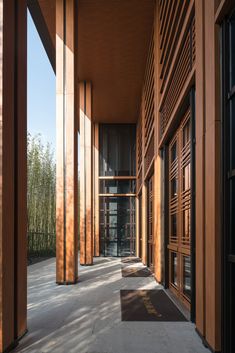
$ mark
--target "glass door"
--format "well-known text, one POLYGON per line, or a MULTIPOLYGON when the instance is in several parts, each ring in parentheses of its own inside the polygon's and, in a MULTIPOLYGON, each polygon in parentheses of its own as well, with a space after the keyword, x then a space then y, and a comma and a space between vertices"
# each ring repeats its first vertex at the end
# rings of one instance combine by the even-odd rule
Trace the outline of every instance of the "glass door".
POLYGON ((135 197, 125 197, 119 196, 117 197, 109 196, 106 197, 100 197, 100 235, 101 255, 106 256, 127 256, 134 255, 135 251, 135 205, 135 197))
POLYGON ((135 254, 135 212, 136 190, 136 167, 135 169, 136 155, 135 145, 136 137, 136 128, 135 124, 100 124, 99 129, 99 194, 100 234, 100 243, 101 255, 106 256, 129 256, 135 254))

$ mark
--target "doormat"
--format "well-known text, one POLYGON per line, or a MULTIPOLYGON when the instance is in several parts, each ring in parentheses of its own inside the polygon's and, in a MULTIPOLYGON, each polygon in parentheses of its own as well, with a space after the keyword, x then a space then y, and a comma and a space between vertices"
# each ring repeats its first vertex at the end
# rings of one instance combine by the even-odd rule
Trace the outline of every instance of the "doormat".
POLYGON ((140 263, 141 261, 141 259, 136 257, 125 257, 127 258, 122 258, 121 262, 124 263, 130 264, 135 263, 140 263))
POLYGON ((152 276, 152 272, 146 267, 140 268, 142 267, 123 267, 122 270, 122 277, 147 277, 152 276))
POLYGON ((187 321, 187 320, 181 312, 175 305, 167 295, 164 290, 121 290, 120 292, 122 321, 162 321, 166 322, 187 321))

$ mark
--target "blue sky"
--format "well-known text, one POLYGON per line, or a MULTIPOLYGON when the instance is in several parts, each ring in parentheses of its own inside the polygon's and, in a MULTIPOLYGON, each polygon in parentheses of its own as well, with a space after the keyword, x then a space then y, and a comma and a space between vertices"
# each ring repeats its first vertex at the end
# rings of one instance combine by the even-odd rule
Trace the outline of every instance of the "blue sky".
POLYGON ((55 79, 55 75, 41 41, 29 12, 28 13, 28 82, 27 80, 28 88, 28 131, 33 135, 41 133, 43 143, 50 142, 52 146, 55 150, 56 138, 56 98, 55 79))

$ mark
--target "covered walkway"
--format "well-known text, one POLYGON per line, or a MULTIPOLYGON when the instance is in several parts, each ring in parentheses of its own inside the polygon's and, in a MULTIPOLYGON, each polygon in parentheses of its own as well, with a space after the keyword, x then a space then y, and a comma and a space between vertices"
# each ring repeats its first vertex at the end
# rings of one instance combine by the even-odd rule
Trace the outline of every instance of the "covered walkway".
POLYGON ((28 267, 28 326, 29 332, 21 341, 15 352, 45 353, 50 352, 63 353, 68 352, 91 353, 180 353, 203 353, 210 352, 202 345, 200 337, 196 334, 194 324, 187 321, 168 322, 156 321, 122 321, 120 290, 137 290, 142 289, 161 290, 162 288, 152 276, 144 277, 122 277, 122 268, 144 266, 140 264, 123 263, 117 258, 94 258, 94 266, 83 266, 79 268, 80 279, 78 285, 68 286, 59 286, 55 284, 55 260, 51 259, 28 267))

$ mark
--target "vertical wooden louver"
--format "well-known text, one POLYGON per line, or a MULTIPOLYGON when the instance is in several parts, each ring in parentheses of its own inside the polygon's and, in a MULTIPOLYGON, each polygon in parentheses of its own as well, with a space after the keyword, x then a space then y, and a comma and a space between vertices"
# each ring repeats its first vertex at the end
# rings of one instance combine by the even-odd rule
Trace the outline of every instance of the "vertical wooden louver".
POLYGON ((188 85, 190 85, 190 78, 195 69, 195 17, 194 2, 189 0, 182 1, 174 0, 159 1, 159 8, 157 20, 159 24, 158 29, 158 35, 159 41, 158 45, 159 55, 159 75, 158 73, 160 98, 158 107, 160 115, 159 122, 159 136, 160 140, 164 139, 171 127, 172 122, 176 116, 177 107, 181 104, 182 93, 187 90, 188 85))
MULTIPOLYGON (((143 150, 143 141, 142 134, 143 136, 142 125, 142 114, 140 114, 137 125, 137 194, 142 184, 142 168, 143 150)), ((141 111, 142 113, 142 108, 141 111)))
POLYGON ((152 32, 152 36, 151 38, 148 56, 146 70, 146 74, 145 78, 143 95, 144 113, 144 151, 145 159, 144 157, 145 176, 154 157, 154 36, 153 38, 154 32, 152 32))
POLYGON ((160 111, 160 129, 161 135, 163 135, 172 116, 177 101, 181 93, 183 87, 194 65, 195 61, 195 19, 193 18, 192 22, 183 42, 181 50, 171 78, 168 85, 167 90, 162 100, 160 111))

